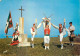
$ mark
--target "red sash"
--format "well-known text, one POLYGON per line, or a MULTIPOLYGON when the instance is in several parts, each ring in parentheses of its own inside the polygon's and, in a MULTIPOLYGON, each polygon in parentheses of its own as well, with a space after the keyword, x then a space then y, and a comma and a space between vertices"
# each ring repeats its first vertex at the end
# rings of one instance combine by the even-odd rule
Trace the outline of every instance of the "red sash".
POLYGON ((59 28, 59 33, 63 32, 62 31, 62 28, 60 26, 59 28))
POLYGON ((34 33, 35 30, 32 26, 32 30, 34 33))

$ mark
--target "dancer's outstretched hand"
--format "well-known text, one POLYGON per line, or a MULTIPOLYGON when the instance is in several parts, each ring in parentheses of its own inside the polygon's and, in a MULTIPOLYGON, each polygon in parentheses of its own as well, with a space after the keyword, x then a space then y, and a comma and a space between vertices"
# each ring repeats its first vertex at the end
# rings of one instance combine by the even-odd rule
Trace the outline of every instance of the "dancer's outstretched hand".
POLYGON ((43 22, 44 21, 40 22, 43 23, 43 22))

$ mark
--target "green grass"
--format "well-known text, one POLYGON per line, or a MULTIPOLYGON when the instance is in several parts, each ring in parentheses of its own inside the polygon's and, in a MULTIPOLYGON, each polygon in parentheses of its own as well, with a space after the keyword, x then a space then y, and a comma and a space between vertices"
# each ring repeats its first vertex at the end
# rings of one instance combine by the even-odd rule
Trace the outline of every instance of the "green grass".
MULTIPOLYGON (((55 38, 51 38, 50 41, 50 50, 45 50, 43 47, 43 38, 36 38, 34 39, 35 45, 35 47, 34 48, 28 47, 20 47, 7 45, 11 43, 11 38, 8 38, 0 39, 0 56, 73 56, 72 52, 74 48, 75 47, 73 47, 70 45, 64 44, 64 49, 62 50, 60 49, 60 45, 59 38, 57 37, 55 38), (3 50, 4 52, 5 50, 9 50, 7 52, 3 54, 3 50)), ((64 38, 64 42, 67 41, 69 41, 68 38, 64 38)), ((28 40, 29 41, 31 41, 30 37, 28 40)))

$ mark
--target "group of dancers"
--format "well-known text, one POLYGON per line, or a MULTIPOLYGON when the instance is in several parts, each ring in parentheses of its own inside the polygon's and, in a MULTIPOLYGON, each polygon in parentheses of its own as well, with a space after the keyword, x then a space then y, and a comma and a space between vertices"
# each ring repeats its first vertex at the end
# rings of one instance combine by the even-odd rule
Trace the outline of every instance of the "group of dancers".
MULTIPOLYGON (((34 38, 37 33, 37 29, 41 27, 42 23, 43 24, 44 34, 44 42, 45 50, 48 49, 49 49, 50 36, 51 26, 51 25, 55 28, 59 30, 60 35, 58 36, 60 37, 61 49, 63 49, 63 36, 66 35, 66 30, 68 32, 68 36, 71 44, 73 47, 73 38, 75 37, 74 30, 75 32, 75 28, 72 23, 73 22, 69 22, 69 26, 70 25, 68 29, 66 27, 65 18, 64 20, 64 24, 62 25, 63 24, 59 24, 59 26, 57 26, 53 24, 50 22, 50 18, 41 18, 44 20, 38 25, 38 27, 36 23, 33 24, 33 28, 32 26, 30 30, 32 35, 31 40, 31 45, 33 49, 34 47, 34 38)), ((13 36, 11 45, 14 45, 19 43, 18 39, 19 35, 19 27, 18 23, 16 23, 16 27, 12 29, 16 30, 15 31, 12 36, 13 36)))
POLYGON ((59 30, 60 36, 59 34, 61 45, 61 49, 63 49, 63 36, 66 35, 66 30, 68 32, 68 36, 71 44, 73 47, 73 39, 75 36, 74 32, 75 28, 72 24, 72 22, 69 22, 69 26, 70 25, 68 29, 65 27, 65 23, 66 25, 65 20, 64 18, 64 25, 60 24, 59 23, 59 27, 55 25, 50 22, 50 18, 42 18, 43 20, 38 26, 34 23, 32 28, 30 30, 32 35, 31 40, 31 45, 33 49, 34 47, 34 38, 37 33, 37 29, 40 28, 40 27, 43 23, 44 33, 44 42, 45 50, 48 49, 49 49, 50 35, 51 24, 54 28, 55 28, 59 30))

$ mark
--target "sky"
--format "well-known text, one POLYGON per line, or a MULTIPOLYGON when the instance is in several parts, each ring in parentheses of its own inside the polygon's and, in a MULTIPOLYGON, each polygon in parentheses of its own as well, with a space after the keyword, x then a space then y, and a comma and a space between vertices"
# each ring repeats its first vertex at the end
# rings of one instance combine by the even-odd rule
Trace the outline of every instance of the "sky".
MULTIPOLYGON (((75 34, 78 34, 76 35, 80 34, 80 0, 0 0, 0 38, 4 38, 6 37, 4 32, 6 24, 7 19, 9 14, 9 11, 11 11, 11 14, 13 23, 13 27, 15 27, 17 22, 19 23, 19 19, 21 16, 21 11, 17 9, 20 9, 22 5, 23 10, 24 9, 23 13, 24 21, 24 33, 27 34, 28 37, 31 37, 30 29, 33 25, 35 23, 35 19, 37 18, 37 22, 39 22, 36 24, 42 23, 41 22, 43 17, 45 17, 45 14, 48 18, 51 14, 53 16, 49 17, 51 18, 51 23, 55 24, 55 25, 59 26, 60 22, 61 23, 63 24, 64 20, 65 17, 66 21, 66 28, 70 27, 69 26, 69 22, 73 22, 73 24, 75 27, 75 34)), ((59 31, 52 26, 51 27, 50 37, 55 37, 59 35, 59 31)), ((43 24, 37 31, 37 35, 35 36, 36 38, 40 37, 44 37, 44 35, 43 24)), ((14 31, 13 28, 10 28, 8 32, 8 35, 11 35, 12 35, 14 31)), ((9 36, 10 37, 12 36, 9 36)))

